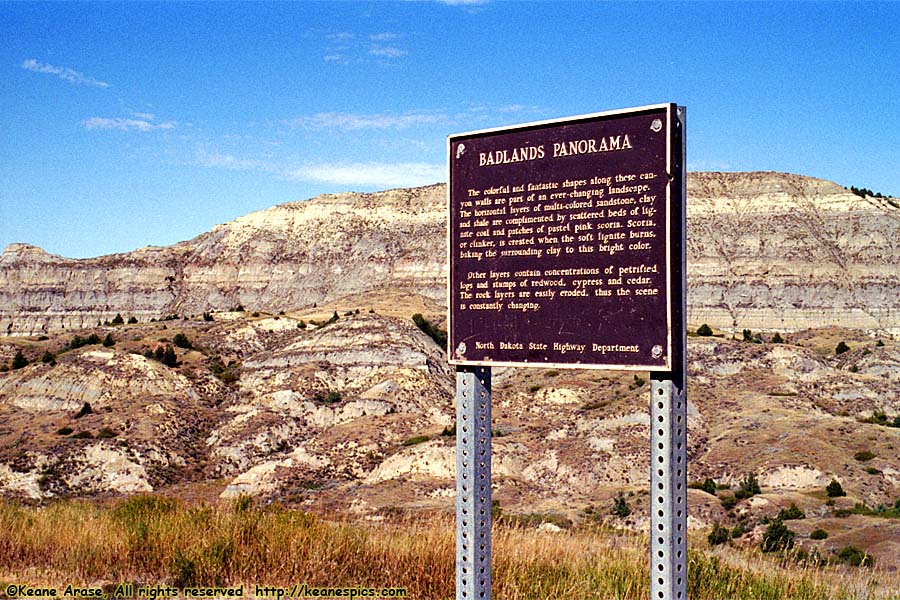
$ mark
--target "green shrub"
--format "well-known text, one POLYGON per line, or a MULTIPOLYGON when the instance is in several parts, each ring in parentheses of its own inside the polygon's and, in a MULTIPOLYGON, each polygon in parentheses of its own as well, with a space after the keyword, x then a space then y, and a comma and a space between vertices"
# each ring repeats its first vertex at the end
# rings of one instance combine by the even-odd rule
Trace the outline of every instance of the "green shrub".
POLYGON ((698 336, 702 336, 706 337, 714 335, 711 328, 708 324, 704 323, 699 327, 696 332, 698 336))
POLYGON ((805 513, 800 509, 793 503, 791 503, 790 507, 785 509, 783 508, 775 518, 782 521, 789 520, 794 520, 805 519, 805 513))
POLYGON ((733 494, 723 494, 719 496, 721 506, 726 510, 730 510, 734 508, 738 502, 738 498, 733 494))
POLYGON ((850 348, 844 341, 840 341, 837 345, 835 349, 835 355, 839 355, 846 352, 850 350, 850 348))
POLYGON ((731 530, 730 534, 732 539, 736 539, 741 537, 748 531, 744 523, 737 523, 731 530))
POLYGON ((626 500, 622 491, 617 495, 614 499, 611 511, 613 515, 621 518, 625 518, 631 514, 631 509, 626 500))
POLYGON ((854 459, 860 462, 866 462, 876 457, 871 451, 867 450, 863 450, 855 453, 854 455, 854 459))
POLYGON ((716 522, 707 537, 709 545, 714 546, 724 544, 730 541, 731 537, 731 533, 728 528, 724 527, 717 522, 716 522))
POLYGON ((108 427, 101 428, 96 437, 98 439, 104 439, 113 438, 119 435, 115 431, 108 427))
POLYGON ((29 364, 29 362, 24 355, 21 350, 18 350, 13 358, 11 366, 13 370, 17 370, 23 368, 29 364))
POLYGON ((832 480, 826 487, 826 493, 829 498, 842 497, 847 495, 838 481, 832 480))
POLYGON ((815 540, 822 540, 827 539, 829 534, 824 529, 818 528, 810 533, 810 539, 815 540))
POLYGON ((125 322, 121 314, 119 313, 118 312, 111 322, 112 324, 113 325, 121 325, 125 322))
POLYGON ((786 527, 781 520, 777 519, 770 523, 763 535, 760 547, 763 552, 771 552, 792 549, 794 544, 795 533, 786 527))
POLYGON ((882 471, 874 467, 869 466, 864 468, 864 470, 867 474, 874 475, 878 475, 882 474, 882 471))
POLYGON ((431 438, 427 435, 418 435, 420 436, 415 436, 408 439, 403 442, 401 446, 407 447, 423 443, 429 441, 431 438))
POLYGON ((206 322, 212 322, 215 320, 214 319, 210 312, 204 312, 203 315, 203 320, 206 322))
POLYGON ((188 338, 184 333, 177 333, 173 338, 173 344, 177 347, 185 349, 191 349, 193 348, 192 344, 188 338))
POLYGON ((108 333, 103 340, 102 343, 103 346, 108 348, 114 346, 116 342, 110 333, 108 333))
POLYGON ((80 431, 80 432, 72 436, 72 439, 93 439, 94 436, 88 431, 80 431))
POLYGON ((455 422, 451 425, 445 427, 442 431, 440 435, 443 437, 454 436, 456 435, 456 424, 455 422))
POLYGON ((776 332, 773 337, 771 341, 772 341, 772 343, 780 344, 784 342, 783 338, 781 336, 778 332, 776 332))
POLYGON ((859 567, 870 567, 874 566, 875 561, 873 557, 855 546, 844 546, 837 554, 837 561, 848 565, 859 567))
POLYGON ((417 327, 427 335, 440 347, 446 351, 447 347, 447 333, 446 331, 435 326, 426 319, 419 313, 415 313, 412 318, 417 327))
POLYGON ((64 436, 69 435, 73 433, 73 429, 69 427, 63 427, 59 429, 55 432, 59 435, 63 435, 64 436))
POLYGON ((533 385, 529 387, 529 391, 530 393, 534 393, 540 390, 542 386, 538 385, 533 385))
POLYGON ((761 493, 761 489, 755 474, 756 473, 750 472, 745 477, 740 483, 739 488, 735 493, 735 497, 739 500, 745 499, 761 493))
POLYGON ((127 322, 129 324, 136 324, 138 323, 138 319, 134 316, 130 316, 127 322))
POLYGON ((688 486, 691 489, 696 489, 704 491, 709 494, 715 496, 717 491, 717 486, 715 481, 711 478, 707 478, 702 482, 697 481, 689 483, 688 486))
POLYGON ((79 419, 84 416, 93 413, 92 407, 88 402, 84 402, 81 408, 78 413, 74 417, 75 419, 79 419))
POLYGON ((43 354, 42 359, 42 363, 47 364, 51 366, 56 366, 56 358, 54 354, 48 350, 43 354))

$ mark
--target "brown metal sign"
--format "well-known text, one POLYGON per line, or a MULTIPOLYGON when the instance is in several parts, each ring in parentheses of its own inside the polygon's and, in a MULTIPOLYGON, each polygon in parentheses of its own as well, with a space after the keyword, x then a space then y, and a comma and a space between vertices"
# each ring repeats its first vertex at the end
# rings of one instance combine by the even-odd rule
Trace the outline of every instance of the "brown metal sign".
POLYGON ((673 281, 681 277, 680 249, 683 244, 682 152, 674 103, 449 136, 448 141, 449 167, 449 351, 451 364, 661 370, 672 369, 672 323, 673 281))

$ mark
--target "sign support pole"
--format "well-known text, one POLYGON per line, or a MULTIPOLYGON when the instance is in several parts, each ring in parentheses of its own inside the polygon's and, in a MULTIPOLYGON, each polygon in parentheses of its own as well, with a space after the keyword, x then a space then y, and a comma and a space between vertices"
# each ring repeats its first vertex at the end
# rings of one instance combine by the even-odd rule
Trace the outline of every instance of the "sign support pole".
POLYGON ((490 600, 491 594, 491 367, 458 366, 456 373, 456 469, 456 600, 490 600))
POLYGON ((686 383, 686 254, 685 234, 686 222, 685 131, 685 108, 677 107, 674 145, 680 145, 680 153, 676 152, 677 162, 672 165, 671 185, 680 187, 681 206, 672 206, 671 256, 672 310, 672 372, 651 372, 650 410, 651 422, 651 539, 650 543, 651 557, 651 600, 687 600, 687 406, 686 383))

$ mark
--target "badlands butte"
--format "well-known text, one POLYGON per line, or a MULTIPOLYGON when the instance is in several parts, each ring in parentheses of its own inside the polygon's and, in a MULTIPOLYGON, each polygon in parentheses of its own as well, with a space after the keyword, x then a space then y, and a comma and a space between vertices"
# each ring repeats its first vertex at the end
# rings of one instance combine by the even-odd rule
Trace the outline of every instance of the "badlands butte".
MULTIPOLYGON (((410 510, 451 510, 454 497, 454 378, 444 350, 411 319, 418 312, 436 328, 446 327, 446 188, 436 185, 366 194, 328 195, 252 213, 183 243, 82 260, 63 259, 26 244, 11 244, 0 257, 0 395, 0 494, 37 502, 61 496, 97 496, 156 492, 212 501, 250 495, 259 499, 374 518, 410 510)), ((688 180, 688 319, 692 331, 705 322, 716 335, 689 337, 689 480, 715 479, 719 491, 689 490, 690 527, 707 530, 715 522, 752 528, 794 502, 807 516, 790 523, 801 545, 826 552, 852 544, 865 549, 884 567, 897 568, 900 549, 900 426, 900 380, 900 200, 857 195, 829 181, 779 173, 691 173, 688 180), (756 474, 763 493, 738 501, 733 494, 748 473, 756 474), (847 496, 828 498, 825 487, 839 481, 847 496), (826 540, 811 540, 808 533, 821 527, 830 534, 826 540)), ((566 526, 596 519, 643 530, 648 526, 649 428, 647 373, 535 369, 494 369, 494 496, 502 513, 566 526), (611 515, 612 501, 621 491, 633 511, 626 518, 611 515)))

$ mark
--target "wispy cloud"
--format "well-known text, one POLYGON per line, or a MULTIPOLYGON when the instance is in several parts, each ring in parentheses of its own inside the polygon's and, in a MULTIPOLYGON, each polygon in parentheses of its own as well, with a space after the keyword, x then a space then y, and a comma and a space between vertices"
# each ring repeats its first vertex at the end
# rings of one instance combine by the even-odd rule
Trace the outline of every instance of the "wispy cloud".
POLYGON ((284 174, 289 179, 312 181, 349 186, 409 187, 431 184, 446 180, 446 167, 442 164, 418 163, 391 163, 365 162, 360 163, 308 165, 284 174))
POLYGON ((204 167, 211 168, 219 168, 237 171, 249 171, 276 172, 278 171, 266 162, 254 159, 247 159, 239 158, 229 153, 211 152, 201 149, 196 151, 195 158, 196 162, 204 167))
POLYGON ((55 75, 64 80, 76 85, 85 85, 103 88, 111 86, 106 82, 89 77, 78 71, 70 68, 63 67, 59 67, 37 61, 36 59, 26 59, 21 66, 22 68, 36 73, 48 74, 55 75))
POLYGON ((327 42, 323 56, 323 60, 327 62, 343 64, 375 62, 385 65, 395 64, 398 59, 408 55, 408 51, 400 45, 401 35, 391 32, 383 32, 367 35, 361 35, 350 32, 338 32, 325 35, 324 38, 327 42))
POLYGON ((83 121, 83 125, 87 129, 130 131, 147 132, 158 130, 169 130, 176 128, 176 123, 172 121, 167 121, 156 124, 147 119, 135 118, 136 119, 93 117, 83 121))
POLYGON ((339 130, 352 131, 368 129, 403 129, 415 126, 449 122, 449 117, 445 114, 437 112, 412 112, 400 115, 384 114, 364 114, 333 112, 326 112, 283 121, 283 124, 293 127, 317 130, 339 130))

